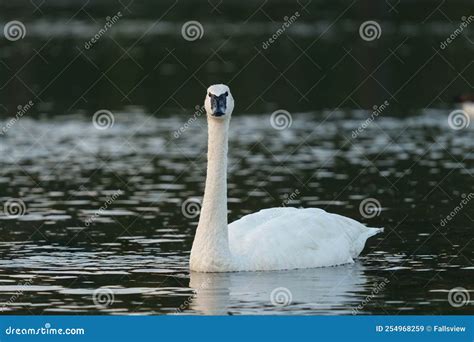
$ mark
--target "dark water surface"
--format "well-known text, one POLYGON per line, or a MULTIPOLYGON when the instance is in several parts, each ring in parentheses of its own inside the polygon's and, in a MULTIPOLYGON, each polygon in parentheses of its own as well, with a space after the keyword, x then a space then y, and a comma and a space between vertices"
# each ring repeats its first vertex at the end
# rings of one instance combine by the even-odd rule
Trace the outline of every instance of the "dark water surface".
POLYGON ((204 1, 46 1, 0 1, 0 27, 15 19, 25 23, 26 37, 13 42, 0 35, 0 131, 0 240, 0 311, 9 314, 465 314, 473 313, 474 265, 473 215, 474 125, 457 131, 448 126, 447 116, 455 107, 451 102, 454 95, 473 91, 473 30, 465 30, 445 48, 439 47, 472 11, 472 1, 307 1, 226 1, 221 4, 204 1), (188 259, 198 217, 183 210, 183 204, 202 199, 206 162, 206 121, 195 107, 202 104, 207 85, 218 82, 229 83, 237 103, 231 124, 229 172, 229 221, 264 208, 277 206, 318 207, 362 221, 368 225, 385 228, 385 233, 370 239, 360 259, 352 265, 320 269, 268 272, 217 274, 195 274, 188 272, 188 259), (181 30, 185 21, 198 20, 203 28, 202 38, 192 42, 184 39, 181 30), (381 29, 380 38, 370 41, 362 40, 358 28, 369 19, 377 21, 381 29), (292 125, 281 131, 271 126, 270 114, 279 108, 290 112, 292 125), (93 126, 92 114, 103 109, 113 112, 114 125, 102 131, 93 126), (262 46, 296 10, 301 14, 288 30, 267 47, 262 46), (85 45, 119 10, 124 15, 89 49, 85 45), (358 206, 367 198, 380 204, 379 210, 363 215, 358 206), (458 307, 448 300, 455 288, 463 303, 458 307))
POLYGON ((22 119, 2 142, 1 183, 2 200, 19 196, 27 206, 26 215, 16 218, 3 216, 0 224, 1 244, 0 297, 10 313, 141 313, 173 313, 184 304, 183 313, 258 314, 262 313, 347 314, 364 301, 363 313, 467 313, 472 307, 454 308, 448 304, 447 291, 455 287, 473 288, 472 212, 467 208, 445 227, 439 223, 472 189, 473 157, 473 130, 455 132, 447 126, 445 112, 433 111, 408 119, 380 118, 355 140, 351 134, 365 119, 364 114, 335 112, 325 121, 324 113, 294 114, 292 126, 284 131, 273 130, 268 116, 235 116, 231 123, 229 181, 230 221, 262 208, 282 205, 293 192, 289 206, 316 206, 361 220, 369 225, 386 227, 385 233, 371 239, 357 264, 331 268, 289 271, 221 274, 188 274, 188 257, 198 219, 182 214, 182 202, 189 198, 201 199, 205 174, 206 131, 202 116, 176 139, 172 133, 184 124, 179 118, 149 118, 142 114, 126 115, 118 113, 113 127, 103 131, 94 129, 90 119, 77 117, 38 121, 22 119), (363 218, 358 205, 364 198, 376 198, 383 209, 371 218, 363 218), (284 307, 272 305, 270 298, 272 291, 280 286, 291 291, 292 303, 284 307), (106 301, 113 297, 112 305, 97 306, 98 287, 106 301), (35 136, 35 149, 25 136, 35 136))
POLYGON ((230 0, 217 4, 207 0, 184 1, 121 1, 53 0, 38 4, 25 0, 10 1, 0 0, 0 27, 12 19, 24 21, 25 38, 13 42, 0 38, 0 115, 12 115, 18 106, 32 100, 36 103, 29 116, 74 113, 80 110, 91 114, 99 109, 120 110, 127 105, 140 105, 155 115, 189 115, 189 109, 201 103, 202 95, 208 85, 221 82, 229 84, 239 101, 239 112, 252 113, 271 112, 279 108, 297 112, 340 107, 369 109, 387 100, 391 103, 392 113, 402 116, 413 114, 419 109, 450 105, 453 96, 472 91, 474 35, 470 25, 445 48, 440 47, 472 12, 471 0, 398 2, 348 1, 272 1, 230 0), (202 24, 201 38, 194 41, 184 40, 182 33, 183 24, 193 20, 202 24), (380 27, 379 38, 368 41, 361 38, 359 28, 365 21, 376 21, 380 27), (293 23, 281 34, 277 34, 273 43, 267 44, 287 20, 293 23), (100 33, 106 23, 114 23, 104 34, 100 33), (123 15, 116 20, 111 20, 119 12, 123 15), (90 44, 91 39, 97 35, 97 42, 90 44))

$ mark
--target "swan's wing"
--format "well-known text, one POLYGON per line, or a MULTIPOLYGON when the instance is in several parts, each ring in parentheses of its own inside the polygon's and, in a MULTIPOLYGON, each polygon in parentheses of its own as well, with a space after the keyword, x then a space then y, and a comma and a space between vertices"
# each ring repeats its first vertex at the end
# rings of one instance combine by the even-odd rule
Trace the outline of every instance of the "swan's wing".
POLYGON ((380 229, 368 228, 354 220, 339 215, 327 213, 323 210, 314 208, 303 209, 291 208, 270 208, 245 216, 229 225, 229 243, 231 251, 236 259, 240 261, 244 268, 250 268, 264 270, 330 266, 353 262, 353 258, 358 256, 364 247, 367 238, 378 233, 380 229))

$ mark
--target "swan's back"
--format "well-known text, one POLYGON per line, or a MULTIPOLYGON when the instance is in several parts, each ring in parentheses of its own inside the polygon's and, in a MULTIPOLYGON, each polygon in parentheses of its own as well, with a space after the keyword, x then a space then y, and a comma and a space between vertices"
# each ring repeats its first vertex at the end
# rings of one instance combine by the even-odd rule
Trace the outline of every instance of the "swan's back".
POLYGON ((331 214, 321 209, 311 208, 306 209, 288 208, 270 208, 245 216, 229 225, 229 246, 238 270, 274 270, 331 266, 350 263, 359 255, 369 237, 378 233, 382 229, 368 228, 355 220, 335 214, 331 214))

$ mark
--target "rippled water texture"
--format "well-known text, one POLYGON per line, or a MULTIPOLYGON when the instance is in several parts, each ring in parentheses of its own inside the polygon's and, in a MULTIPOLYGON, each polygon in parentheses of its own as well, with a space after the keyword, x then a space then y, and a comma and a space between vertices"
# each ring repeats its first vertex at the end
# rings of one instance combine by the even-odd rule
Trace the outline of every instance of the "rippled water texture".
POLYGON ((235 114, 231 122, 229 174, 229 199, 230 221, 262 208, 283 205, 317 207, 355 218, 371 226, 385 226, 385 233, 370 239, 360 259, 352 265, 320 269, 220 274, 189 274, 188 257, 198 217, 183 217, 181 203, 188 198, 201 199, 206 165, 206 121, 201 116, 180 134, 175 133, 187 122, 183 117, 156 118, 136 112, 116 113, 114 126, 103 131, 94 128, 89 117, 73 116, 40 120, 20 119, 1 141, 1 201, 21 197, 27 208, 25 215, 17 217, 0 216, 0 299, 5 312, 21 314, 67 314, 72 313, 103 314, 351 314, 361 305, 360 314, 438 313, 451 314, 472 312, 472 305, 454 309, 448 302, 448 291, 455 287, 473 288, 472 210, 466 208, 447 225, 441 226, 440 221, 458 205, 463 195, 473 191, 473 129, 454 131, 448 127, 445 112, 432 110, 408 119, 378 118, 354 139, 353 133, 365 120, 367 113, 354 111, 294 113, 291 127, 281 131, 272 128, 269 115, 252 116, 235 114), (360 202, 366 198, 376 198, 383 208, 371 218, 364 218, 359 211, 360 202))

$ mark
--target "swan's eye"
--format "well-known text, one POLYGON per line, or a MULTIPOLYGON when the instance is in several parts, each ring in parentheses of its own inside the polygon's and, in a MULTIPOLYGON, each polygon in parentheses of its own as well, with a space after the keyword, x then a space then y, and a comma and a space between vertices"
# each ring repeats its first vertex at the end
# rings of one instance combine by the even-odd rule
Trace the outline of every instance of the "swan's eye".
POLYGON ((212 95, 209 91, 208 96, 211 97, 212 97, 212 95))
POLYGON ((226 98, 228 96, 228 92, 226 91, 224 95, 225 95, 226 98))

